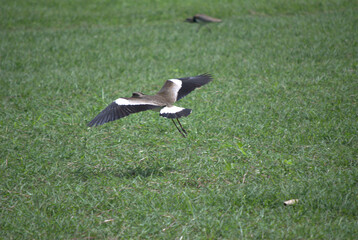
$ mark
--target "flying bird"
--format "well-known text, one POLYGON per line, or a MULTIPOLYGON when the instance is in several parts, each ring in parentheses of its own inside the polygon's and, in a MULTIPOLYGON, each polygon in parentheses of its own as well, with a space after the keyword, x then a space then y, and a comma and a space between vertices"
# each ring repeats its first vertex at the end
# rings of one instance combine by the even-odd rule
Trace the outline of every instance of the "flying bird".
POLYGON ((222 22, 222 20, 220 19, 215 18, 202 14, 197 14, 190 18, 188 18, 184 21, 191 23, 199 23, 199 26, 197 31, 199 31, 201 27, 202 26, 209 23, 215 23, 222 22))
POLYGON ((101 125, 127 116, 133 113, 149 110, 159 111, 160 116, 171 119, 174 124, 183 137, 186 137, 187 133, 181 124, 179 118, 188 116, 193 110, 175 106, 173 104, 194 90, 212 81, 212 76, 208 73, 196 76, 174 79, 170 79, 166 81, 161 89, 154 95, 146 95, 140 92, 134 92, 130 98, 118 98, 110 104, 91 121, 87 124, 90 127, 101 125), (174 120, 175 118, 180 126, 180 130, 174 120))
POLYGON ((197 14, 195 15, 191 18, 187 18, 186 21, 192 23, 207 23, 220 22, 223 20, 215 18, 202 14, 197 14))

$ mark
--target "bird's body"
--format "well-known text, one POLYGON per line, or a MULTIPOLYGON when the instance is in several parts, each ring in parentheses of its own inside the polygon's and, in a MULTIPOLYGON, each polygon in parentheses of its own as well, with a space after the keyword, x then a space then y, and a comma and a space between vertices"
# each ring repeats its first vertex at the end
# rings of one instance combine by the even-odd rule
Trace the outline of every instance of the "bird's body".
POLYGON ((173 104, 188 94, 195 89, 209 83, 212 79, 211 74, 203 74, 198 76, 192 77, 173 79, 167 80, 161 89, 154 95, 146 95, 140 92, 134 92, 130 98, 118 98, 108 106, 91 121, 88 124, 89 127, 96 126, 125 117, 133 113, 149 110, 160 111, 160 116, 172 119, 179 132, 185 137, 186 132, 181 125, 178 119, 189 115, 192 110, 175 106, 173 104), (182 131, 178 128, 173 119, 177 119, 182 129, 182 131))
MULTIPOLYGON (((222 21, 223 20, 215 18, 202 14, 197 14, 190 18, 188 18, 184 21, 191 23, 198 23, 199 25, 197 31, 198 33, 202 26, 207 25, 209 23, 218 23, 222 21)), ((210 28, 209 29, 211 32, 210 28)))
POLYGON ((204 14, 197 14, 195 15, 191 18, 187 18, 186 21, 192 23, 211 23, 218 22, 216 23, 223 21, 220 19, 214 18, 206 15, 204 14))

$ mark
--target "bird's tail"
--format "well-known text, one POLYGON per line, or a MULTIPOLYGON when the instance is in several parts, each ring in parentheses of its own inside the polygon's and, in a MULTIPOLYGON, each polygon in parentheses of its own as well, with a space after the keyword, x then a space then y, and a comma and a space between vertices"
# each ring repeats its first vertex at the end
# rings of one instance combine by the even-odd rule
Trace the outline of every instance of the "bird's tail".
POLYGON ((193 111, 190 109, 182 108, 180 107, 172 106, 170 107, 165 107, 160 110, 160 116, 167 118, 176 118, 187 117, 193 111))

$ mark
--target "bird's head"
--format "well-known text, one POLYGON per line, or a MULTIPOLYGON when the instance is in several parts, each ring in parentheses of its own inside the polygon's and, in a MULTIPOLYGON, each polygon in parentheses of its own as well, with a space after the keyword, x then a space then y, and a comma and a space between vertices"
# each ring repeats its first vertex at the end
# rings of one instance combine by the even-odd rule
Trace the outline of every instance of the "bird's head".
POLYGON ((185 21, 185 22, 194 23, 195 21, 194 17, 192 18, 187 18, 185 21))

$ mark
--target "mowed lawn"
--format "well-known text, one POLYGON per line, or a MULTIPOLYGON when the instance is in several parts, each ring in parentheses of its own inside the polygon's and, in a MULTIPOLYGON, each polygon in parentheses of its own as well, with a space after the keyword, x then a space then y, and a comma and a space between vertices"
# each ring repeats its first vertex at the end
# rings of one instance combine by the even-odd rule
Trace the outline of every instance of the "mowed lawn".
POLYGON ((334 0, 214 1, 107 1, 63 0, 51 1, 3 0, 0 9, 0 239, 340 239, 357 239, 358 227, 358 2, 334 0), (89 128, 85 125, 117 97, 130 97, 133 91, 155 94, 167 79, 199 75, 203 73, 213 74, 213 81, 179 101, 177 106, 193 109, 192 115, 180 120, 188 132, 188 138, 183 138, 170 121, 151 111, 139 113, 95 128, 89 128), (206 26, 197 31, 197 26, 183 21, 198 12, 223 19, 222 23, 206 26), (298 204, 284 207, 283 201, 298 198, 298 204))

